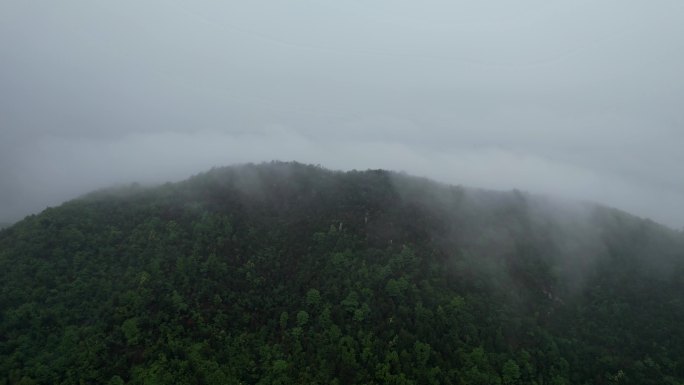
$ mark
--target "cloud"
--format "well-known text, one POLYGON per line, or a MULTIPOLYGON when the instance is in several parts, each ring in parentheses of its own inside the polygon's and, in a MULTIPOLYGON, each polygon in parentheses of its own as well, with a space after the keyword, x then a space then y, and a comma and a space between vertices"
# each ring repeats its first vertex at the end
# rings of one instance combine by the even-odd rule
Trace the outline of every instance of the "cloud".
POLYGON ((294 160, 343 169, 383 168, 406 171, 452 183, 499 189, 519 189, 601 202, 678 227, 684 226, 684 180, 678 176, 684 160, 681 103, 684 98, 683 56, 678 37, 684 33, 684 5, 674 0, 651 4, 617 2, 538 1, 477 3, 454 1, 329 1, 222 3, 203 1, 67 1, 58 3, 8 1, 0 4, 0 220, 12 220, 96 188, 118 183, 179 180, 209 167, 247 161, 294 160))
POLYGON ((15 168, 14 185, 18 193, 15 199, 18 210, 6 212, 15 216, 39 209, 43 205, 55 205, 88 191, 115 184, 132 182, 159 183, 181 179, 214 166, 277 159, 301 161, 338 169, 386 168, 426 176, 449 183, 505 190, 517 188, 569 198, 605 202, 675 226, 681 218, 668 208, 683 202, 684 196, 676 191, 657 186, 643 185, 613 174, 603 174, 595 170, 498 147, 438 150, 380 138, 373 140, 352 137, 346 140, 333 136, 328 140, 313 138, 283 126, 272 126, 258 132, 231 135, 220 131, 209 131, 190 133, 154 133, 130 134, 114 141, 107 140, 46 138, 22 150, 35 155, 15 168))

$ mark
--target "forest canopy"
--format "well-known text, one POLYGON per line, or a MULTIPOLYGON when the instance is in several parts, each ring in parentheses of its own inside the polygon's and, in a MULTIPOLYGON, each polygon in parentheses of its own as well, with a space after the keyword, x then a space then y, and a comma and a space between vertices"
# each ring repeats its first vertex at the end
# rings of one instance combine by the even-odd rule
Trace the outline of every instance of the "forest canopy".
POLYGON ((0 232, 0 384, 68 384, 91 383, 126 384, 562 384, 684 384, 684 302, 684 238, 680 232, 614 209, 529 195, 518 191, 498 192, 446 185, 384 170, 339 172, 303 164, 274 162, 212 169, 182 182, 153 187, 132 186, 95 192, 33 215, 0 232))

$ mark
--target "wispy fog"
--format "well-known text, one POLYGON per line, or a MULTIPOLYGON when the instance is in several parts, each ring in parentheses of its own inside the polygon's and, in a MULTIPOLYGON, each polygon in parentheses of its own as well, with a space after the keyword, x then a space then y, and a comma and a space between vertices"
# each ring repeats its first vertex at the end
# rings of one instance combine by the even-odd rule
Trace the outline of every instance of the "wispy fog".
POLYGON ((326 0, 219 2, 202 0, 34 1, 9 0, 0 2, 0 222, 13 220, 94 189, 118 183, 175 181, 214 166, 251 161, 292 160, 343 169, 387 168, 430 177, 446 182, 494 189, 518 189, 604 203, 676 227, 684 227, 684 108, 684 3, 680 1, 632 2, 608 1, 475 1, 326 0))

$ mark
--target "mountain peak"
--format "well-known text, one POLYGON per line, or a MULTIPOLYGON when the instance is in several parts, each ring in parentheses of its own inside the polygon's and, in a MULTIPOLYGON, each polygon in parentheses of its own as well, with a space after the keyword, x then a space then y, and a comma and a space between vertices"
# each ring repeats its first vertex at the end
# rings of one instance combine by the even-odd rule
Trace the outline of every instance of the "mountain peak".
POLYGON ((133 185, 99 191, 29 217, 0 233, 1 308, 0 371, 5 382, 70 383, 77 381, 142 384, 151 382, 218 383, 609 383, 619 377, 637 383, 681 381, 684 338, 678 326, 684 312, 679 296, 684 288, 684 243, 679 233, 619 211, 590 204, 568 202, 514 191, 498 192, 442 184, 409 175, 382 170, 340 172, 290 161, 215 168, 180 182, 151 187, 133 185))

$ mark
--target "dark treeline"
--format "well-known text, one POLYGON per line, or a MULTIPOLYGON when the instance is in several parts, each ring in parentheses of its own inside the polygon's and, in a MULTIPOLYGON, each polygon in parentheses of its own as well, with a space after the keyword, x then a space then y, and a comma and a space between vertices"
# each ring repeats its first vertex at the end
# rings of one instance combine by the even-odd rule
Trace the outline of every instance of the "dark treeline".
POLYGON ((488 192, 448 186, 385 171, 335 172, 292 162, 215 169, 182 182, 153 188, 134 187, 96 192, 27 218, 0 233, 0 384, 507 384, 684 384, 684 244, 680 233, 615 210, 587 205, 558 203, 516 192, 488 192))

